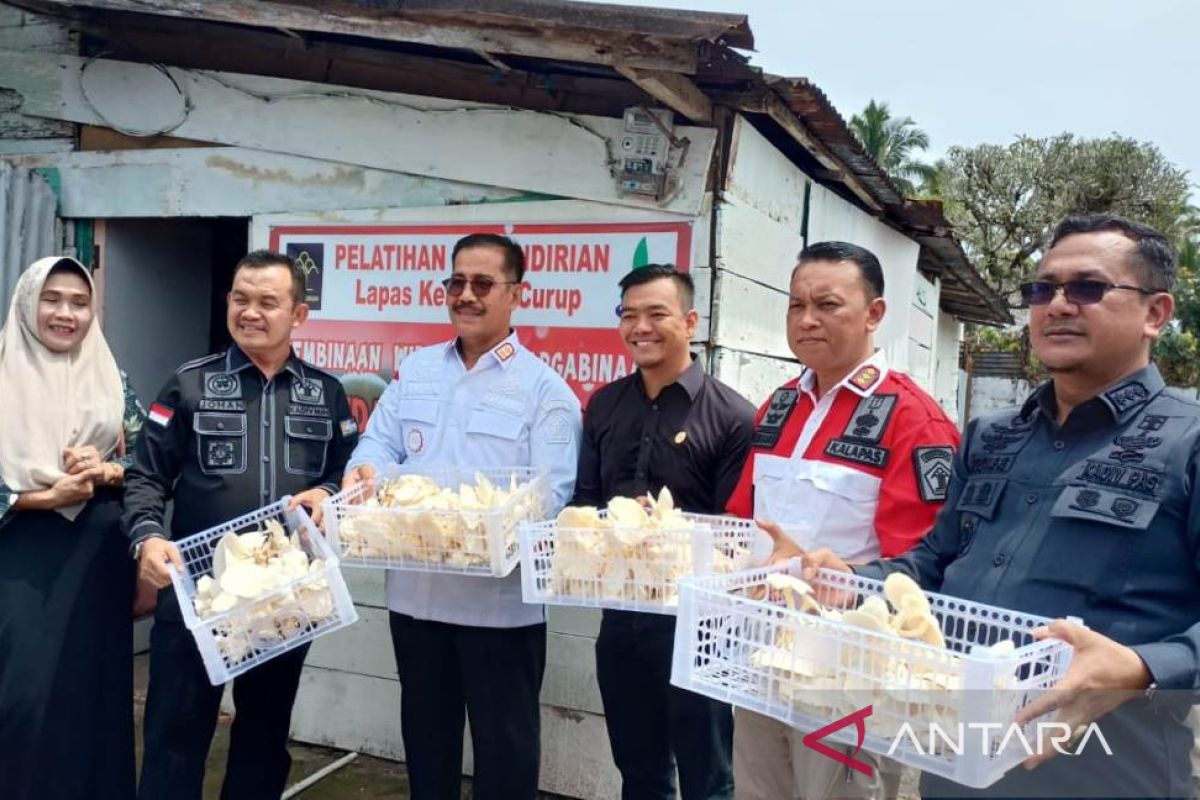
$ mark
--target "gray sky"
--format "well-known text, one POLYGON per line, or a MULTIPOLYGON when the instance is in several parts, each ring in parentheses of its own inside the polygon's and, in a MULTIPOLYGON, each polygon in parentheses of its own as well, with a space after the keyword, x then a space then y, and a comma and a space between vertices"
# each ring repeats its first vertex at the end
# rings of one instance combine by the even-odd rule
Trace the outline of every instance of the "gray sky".
POLYGON ((1200 75, 1200 2, 1187 0, 865 0, 814 3, 810 0, 622 0, 623 4, 747 13, 757 46, 751 62, 772 73, 813 79, 847 119, 873 98, 888 102, 894 115, 909 115, 931 136, 931 158, 955 144, 1008 143, 1019 133, 1042 137, 1066 131, 1091 138, 1115 133, 1156 144, 1174 164, 1189 171, 1193 186, 1200 182, 1200 75))

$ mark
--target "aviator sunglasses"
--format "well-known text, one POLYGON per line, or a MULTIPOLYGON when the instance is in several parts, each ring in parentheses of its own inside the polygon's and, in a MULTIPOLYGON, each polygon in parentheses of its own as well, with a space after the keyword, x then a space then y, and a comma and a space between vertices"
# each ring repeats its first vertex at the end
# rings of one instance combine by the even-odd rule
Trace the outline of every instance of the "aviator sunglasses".
POLYGON ((469 278, 462 275, 454 275, 443 280, 442 284, 449 296, 454 297, 461 296, 469 282, 473 294, 479 298, 486 297, 497 284, 508 285, 518 284, 518 281, 498 281, 486 276, 473 276, 469 278))

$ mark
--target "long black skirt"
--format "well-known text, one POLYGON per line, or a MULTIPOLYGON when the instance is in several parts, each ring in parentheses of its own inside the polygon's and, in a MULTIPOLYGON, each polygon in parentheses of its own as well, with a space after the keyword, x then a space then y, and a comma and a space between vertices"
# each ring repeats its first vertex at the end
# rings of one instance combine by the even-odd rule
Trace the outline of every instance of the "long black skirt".
POLYGON ((135 793, 132 643, 133 564, 119 526, 120 496, 115 490, 100 490, 73 522, 52 511, 11 511, 0 524, 0 795, 7 800, 72 800, 81 799, 129 800, 135 793))

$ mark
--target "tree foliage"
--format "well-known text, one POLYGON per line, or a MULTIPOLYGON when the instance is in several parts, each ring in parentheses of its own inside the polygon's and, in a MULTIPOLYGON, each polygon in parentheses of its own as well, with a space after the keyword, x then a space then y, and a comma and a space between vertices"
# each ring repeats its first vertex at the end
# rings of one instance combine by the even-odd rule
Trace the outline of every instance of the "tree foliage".
POLYGON ((852 115, 849 126, 864 148, 887 173, 894 183, 907 195, 916 195, 917 183, 926 181, 932 176, 933 168, 918 159, 918 154, 928 149, 930 142, 928 134, 917 126, 911 117, 892 117, 887 103, 879 103, 872 99, 861 113, 852 115))
POLYGON ((1109 212, 1150 224, 1178 241, 1197 223, 1196 211, 1187 203, 1190 189, 1186 171, 1174 167, 1154 145, 1116 136, 1090 140, 1064 134, 1047 138, 1020 137, 1011 144, 952 148, 923 185, 924 191, 943 199, 946 213, 973 262, 995 288, 1007 295, 1032 273, 1041 250, 1054 225, 1066 215, 1109 212))

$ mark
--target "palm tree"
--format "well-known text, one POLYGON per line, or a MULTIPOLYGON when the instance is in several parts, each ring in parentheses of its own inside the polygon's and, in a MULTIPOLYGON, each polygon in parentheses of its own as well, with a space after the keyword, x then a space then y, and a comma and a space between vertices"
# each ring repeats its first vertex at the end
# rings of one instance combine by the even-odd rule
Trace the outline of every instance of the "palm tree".
POLYGON ((934 179, 934 168, 916 159, 916 153, 929 148, 929 135, 917 126, 911 117, 893 118, 887 103, 878 103, 872 99, 861 114, 853 114, 849 126, 866 150, 905 194, 912 195, 917 194, 917 182, 934 179))

